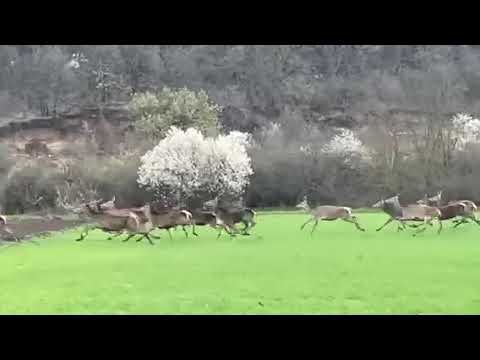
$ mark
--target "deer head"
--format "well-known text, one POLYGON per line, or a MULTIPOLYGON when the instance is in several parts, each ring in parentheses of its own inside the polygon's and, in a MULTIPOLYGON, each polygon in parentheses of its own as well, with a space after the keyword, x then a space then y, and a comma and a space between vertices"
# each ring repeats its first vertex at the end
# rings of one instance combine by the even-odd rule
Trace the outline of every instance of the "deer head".
POLYGON ((205 202, 204 203, 204 207, 209 208, 216 208, 218 205, 218 196, 213 199, 205 202))
POLYGON ((383 196, 380 200, 372 205, 373 208, 382 208, 384 206, 385 202, 385 199, 384 201, 383 196))
POLYGON ((382 208, 388 203, 393 204, 400 205, 398 198, 399 198, 399 194, 396 194, 396 195, 385 200, 383 197, 376 203, 371 206, 374 208, 382 208))

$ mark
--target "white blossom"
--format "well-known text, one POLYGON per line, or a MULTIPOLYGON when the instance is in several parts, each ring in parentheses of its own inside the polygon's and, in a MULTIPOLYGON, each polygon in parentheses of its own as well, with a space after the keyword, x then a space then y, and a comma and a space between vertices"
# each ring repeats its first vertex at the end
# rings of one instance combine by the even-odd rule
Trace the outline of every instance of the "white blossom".
POLYGON ((138 184, 154 190, 165 186, 178 192, 184 197, 194 196, 197 192, 207 192, 218 195, 226 193, 241 194, 249 182, 249 176, 253 174, 250 157, 248 156, 247 149, 251 141, 250 135, 236 131, 213 138, 206 137, 198 130, 191 128, 184 131, 176 127, 171 127, 167 132, 166 137, 153 149, 145 154, 141 159, 141 165, 138 171, 138 184))
POLYGON ((305 155, 310 156, 308 155, 313 155, 313 152, 311 144, 308 144, 300 146, 300 151, 305 155))
POLYGON ((76 69, 80 67, 80 65, 78 61, 79 60, 73 59, 67 64, 67 67, 76 69))
POLYGON ((351 160, 355 157, 362 160, 367 161, 371 160, 371 152, 354 133, 353 131, 346 129, 342 129, 340 133, 334 136, 327 144, 322 147, 322 153, 329 154, 344 157, 346 163, 351 163, 351 160))
POLYGON ((282 131, 282 127, 281 124, 273 122, 271 122, 266 126, 262 128, 262 135, 265 137, 280 135, 282 131))
POLYGON ((455 115, 452 119, 452 123, 454 131, 457 141, 457 146, 459 150, 463 150, 468 143, 475 143, 479 142, 480 138, 480 120, 471 116, 470 114, 460 113, 455 115))

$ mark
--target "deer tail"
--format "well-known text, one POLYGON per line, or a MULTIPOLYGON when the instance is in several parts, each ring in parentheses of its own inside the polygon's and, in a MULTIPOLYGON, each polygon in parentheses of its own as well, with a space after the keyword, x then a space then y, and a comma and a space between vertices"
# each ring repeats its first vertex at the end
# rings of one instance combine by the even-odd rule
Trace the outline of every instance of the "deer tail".
POLYGON ((181 210, 180 212, 186 217, 187 221, 191 221, 192 217, 192 213, 186 210, 181 210))
POLYGON ((138 215, 132 212, 130 212, 130 218, 132 218, 134 220, 136 228, 136 230, 139 230, 140 226, 140 221, 138 215))

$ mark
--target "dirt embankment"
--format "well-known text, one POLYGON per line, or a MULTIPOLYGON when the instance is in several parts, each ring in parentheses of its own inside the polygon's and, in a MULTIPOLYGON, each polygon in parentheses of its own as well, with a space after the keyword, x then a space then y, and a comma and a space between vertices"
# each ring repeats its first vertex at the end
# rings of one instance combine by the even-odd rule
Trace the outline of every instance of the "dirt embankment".
POLYGON ((114 136, 119 139, 124 136, 125 132, 131 129, 132 120, 125 104, 121 103, 104 107, 102 111, 97 107, 86 107, 59 114, 53 117, 38 117, 32 116, 24 118, 17 116, 4 117, 0 118, 0 143, 5 143, 13 149, 21 153, 25 150, 25 145, 30 141, 37 139, 43 141, 51 152, 55 154, 59 154, 73 146, 71 145, 93 137, 97 138, 106 136, 106 132, 109 136, 114 136))
MULTIPOLYGON (((51 219, 47 219, 28 217, 16 217, 12 219, 9 219, 8 228, 14 233, 16 237, 22 240, 26 240, 37 236, 46 235, 52 232, 62 231, 76 227, 81 225, 83 222, 79 220, 67 219, 58 217, 51 219)), ((13 241, 14 239, 3 233, 0 237, 0 241, 9 242, 13 241)))

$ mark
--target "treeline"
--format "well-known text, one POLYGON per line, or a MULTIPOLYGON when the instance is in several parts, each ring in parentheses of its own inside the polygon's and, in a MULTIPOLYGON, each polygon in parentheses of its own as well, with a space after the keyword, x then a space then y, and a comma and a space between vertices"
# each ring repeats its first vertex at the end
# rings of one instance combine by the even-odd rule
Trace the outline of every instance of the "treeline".
POLYGON ((478 107, 478 96, 480 92, 480 46, 321 45, 240 46, 212 45, 199 46, 87 45, 30 45, 0 46, 0 77, 1 111, 18 110, 47 114, 77 104, 95 104, 128 99, 132 92, 141 92, 166 86, 172 88, 185 87, 195 90, 204 89, 214 101, 224 107, 223 120, 225 126, 250 131, 267 122, 281 117, 293 108, 300 113, 304 121, 315 121, 328 111, 339 108, 351 112, 383 111, 390 108, 440 112, 475 111, 478 107))

